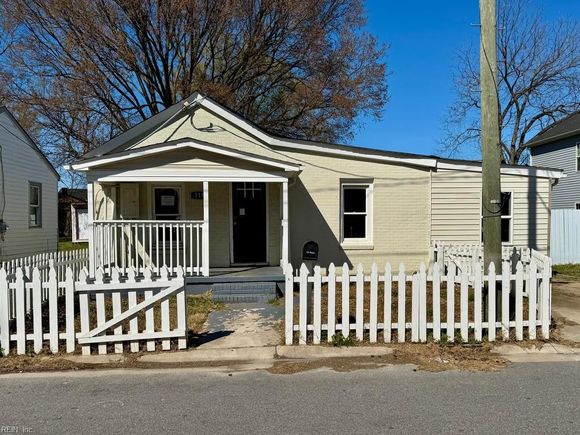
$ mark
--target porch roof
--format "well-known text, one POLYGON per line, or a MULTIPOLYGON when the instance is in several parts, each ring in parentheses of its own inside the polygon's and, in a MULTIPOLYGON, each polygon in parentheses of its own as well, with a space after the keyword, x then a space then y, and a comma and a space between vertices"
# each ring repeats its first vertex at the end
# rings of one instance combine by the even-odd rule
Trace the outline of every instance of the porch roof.
POLYGON ((93 168, 105 165, 134 159, 180 149, 188 148, 192 148, 242 160, 273 167, 279 170, 294 172, 302 170, 302 166, 300 164, 241 151, 226 147, 190 138, 184 140, 172 141, 140 148, 131 149, 123 152, 82 160, 70 166, 75 170, 87 171, 93 168))

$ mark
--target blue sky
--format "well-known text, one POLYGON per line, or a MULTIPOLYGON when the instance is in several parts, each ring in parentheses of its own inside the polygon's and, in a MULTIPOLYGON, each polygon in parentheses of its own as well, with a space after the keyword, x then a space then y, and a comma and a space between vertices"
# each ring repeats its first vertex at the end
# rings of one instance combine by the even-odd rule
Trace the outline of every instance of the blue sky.
MULTIPOLYGON (((442 136, 442 120, 454 97, 452 79, 453 67, 458 49, 467 46, 478 47, 478 28, 469 25, 479 22, 479 0, 367 0, 368 30, 382 42, 389 44, 387 61, 390 72, 388 79, 390 99, 385 108, 382 121, 363 119, 364 124, 355 134, 353 144, 367 147, 426 154, 442 154, 438 141, 442 136)), ((530 7, 540 7, 547 21, 563 17, 580 17, 580 0, 531 0, 530 7)))

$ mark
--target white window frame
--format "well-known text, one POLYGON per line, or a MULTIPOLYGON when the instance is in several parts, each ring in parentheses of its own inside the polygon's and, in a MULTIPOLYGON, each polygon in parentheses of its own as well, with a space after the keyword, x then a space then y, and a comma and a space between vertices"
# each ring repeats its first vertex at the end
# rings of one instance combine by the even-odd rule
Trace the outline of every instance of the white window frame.
POLYGON ((509 245, 513 243, 513 213, 514 199, 514 195, 513 191, 505 190, 500 193, 505 194, 509 194, 510 196, 510 204, 509 211, 510 209, 510 214, 506 216, 501 216, 502 222, 504 219, 508 220, 509 218, 509 241, 506 242, 502 241, 502 245, 503 244, 509 245))
POLYGON ((576 165, 576 172, 580 171, 580 142, 576 142, 575 147, 576 165))
MULTIPOLYGON (((513 245, 513 229, 514 225, 513 218, 514 193, 513 190, 502 190, 500 194, 510 194, 510 215, 502 216, 501 215, 501 219, 509 219, 510 221, 509 241, 502 241, 502 245, 513 245)), ((483 242, 483 200, 480 194, 480 202, 481 206, 480 211, 480 242, 483 242)), ((501 229, 500 234, 501 236, 501 229)))
POLYGON ((372 180, 343 180, 340 185, 340 237, 341 245, 348 248, 373 248, 373 200, 374 188, 372 180), (366 209, 364 213, 360 212, 344 212, 344 194, 345 188, 364 188, 366 191, 366 209), (345 238, 344 233, 344 215, 360 215, 365 213, 365 231, 366 237, 362 238, 345 238))
POLYGON ((37 182, 33 182, 29 181, 28 186, 28 224, 29 228, 42 228, 42 184, 37 182), (38 209, 38 215, 37 213, 38 221, 35 225, 30 222, 30 212, 32 208, 38 209), (32 204, 31 201, 31 193, 30 195, 31 188, 36 188, 38 192, 37 196, 38 200, 38 204, 32 204))

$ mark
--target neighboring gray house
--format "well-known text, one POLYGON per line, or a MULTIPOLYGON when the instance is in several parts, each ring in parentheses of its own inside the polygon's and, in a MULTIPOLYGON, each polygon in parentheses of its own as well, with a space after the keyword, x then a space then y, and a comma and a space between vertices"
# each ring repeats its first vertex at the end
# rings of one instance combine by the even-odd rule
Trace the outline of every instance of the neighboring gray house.
POLYGON ((557 184, 552 188, 551 205, 553 209, 580 209, 580 111, 544 129, 527 144, 530 149, 532 164, 535 166, 557 168, 563 170, 566 176, 558 180, 557 184))
POLYGON ((38 147, 13 116, 5 107, 0 107, 0 227, 6 230, 0 232, 0 262, 19 257, 50 251, 56 251, 58 240, 57 205, 57 187, 59 175, 38 147))

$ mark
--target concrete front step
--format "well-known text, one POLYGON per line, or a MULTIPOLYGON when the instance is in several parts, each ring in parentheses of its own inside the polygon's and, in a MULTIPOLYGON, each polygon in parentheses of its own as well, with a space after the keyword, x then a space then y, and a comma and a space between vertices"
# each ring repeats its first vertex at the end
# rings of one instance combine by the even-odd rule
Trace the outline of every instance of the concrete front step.
POLYGON ((212 296, 215 301, 234 303, 239 302, 266 302, 276 297, 276 282, 233 282, 231 283, 219 283, 213 284, 211 288, 212 296))

